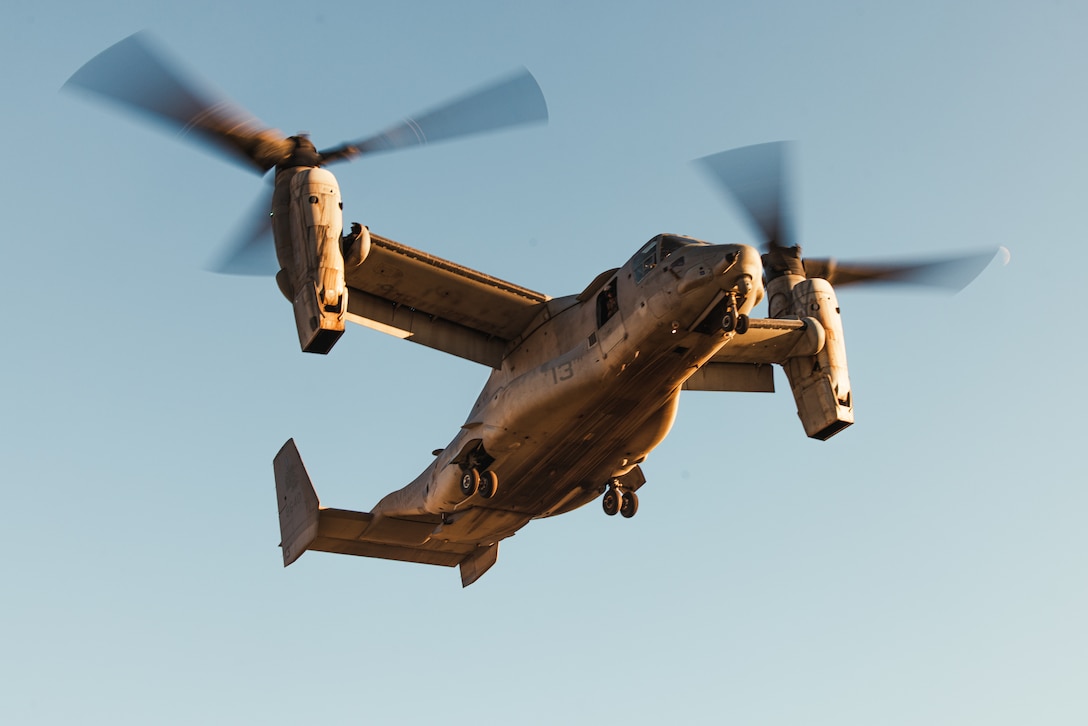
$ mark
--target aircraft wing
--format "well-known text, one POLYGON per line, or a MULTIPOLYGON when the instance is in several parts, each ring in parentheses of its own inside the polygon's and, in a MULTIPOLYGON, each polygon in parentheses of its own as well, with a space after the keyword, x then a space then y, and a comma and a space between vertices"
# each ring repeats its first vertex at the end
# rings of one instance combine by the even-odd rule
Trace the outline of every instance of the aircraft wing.
POLYGON ((751 319, 746 333, 734 335, 713 357, 685 382, 684 390, 774 392, 772 364, 781 364, 791 358, 814 355, 823 348, 826 334, 822 325, 814 319, 751 319))
POLYGON ((737 334, 712 358, 712 362, 747 363, 763 364, 772 363, 783 363, 790 358, 814 355, 823 348, 826 334, 822 325, 814 319, 751 319, 748 330, 743 334, 737 334))
POLYGON ((346 272, 349 320, 470 360, 497 368, 509 342, 523 333, 547 300, 547 296, 371 233, 371 250, 362 263, 346 272))

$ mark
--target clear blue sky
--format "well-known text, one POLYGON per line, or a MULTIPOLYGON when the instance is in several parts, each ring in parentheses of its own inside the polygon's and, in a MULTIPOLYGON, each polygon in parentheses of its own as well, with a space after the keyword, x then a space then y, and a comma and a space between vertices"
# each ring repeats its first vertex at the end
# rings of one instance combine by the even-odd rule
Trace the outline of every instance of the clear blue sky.
POLYGON ((6 154, 0 189, 4 232, 0 674, 0 722, 13 724, 374 723, 715 723, 834 726, 1083 724, 1088 721, 1088 547, 1081 293, 1086 260, 1088 8, 1081 2, 321 2, 11 2, 0 27, 6 154), (552 295, 572 294, 662 230, 718 241, 747 241, 746 228, 689 161, 730 147, 785 138, 798 140, 797 225, 807 252, 850 258, 895 257, 1006 245, 1013 254, 955 297, 845 290, 841 295, 858 424, 826 443, 806 440, 783 382, 777 395, 685 393, 675 430, 648 462, 638 518, 606 519, 597 505, 531 525, 504 544, 497 567, 465 591, 455 570, 310 553, 286 571, 281 567, 271 457, 293 435, 326 504, 363 510, 416 475, 453 435, 487 375, 479 366, 355 327, 327 358, 299 354, 290 311, 271 280, 215 276, 201 270, 259 194, 259 179, 115 110, 57 90, 70 74, 104 48, 140 28, 152 31, 176 57, 274 127, 311 133, 320 147, 361 136, 524 64, 535 73, 550 103, 550 125, 374 158, 338 169, 347 215, 379 233, 552 295))

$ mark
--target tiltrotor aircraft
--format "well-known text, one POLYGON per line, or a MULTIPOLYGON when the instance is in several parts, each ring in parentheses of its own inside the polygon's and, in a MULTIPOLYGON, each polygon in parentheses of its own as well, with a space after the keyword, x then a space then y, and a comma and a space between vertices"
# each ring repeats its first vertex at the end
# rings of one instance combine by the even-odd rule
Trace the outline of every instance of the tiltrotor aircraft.
POLYGON ((525 71, 363 140, 320 151, 304 135, 286 137, 178 74, 142 33, 122 40, 87 63, 65 84, 125 104, 207 141, 260 173, 276 170, 269 210, 223 265, 228 272, 241 270, 271 231, 279 264, 276 282, 292 305, 302 351, 328 353, 350 320, 487 366, 491 375, 455 436, 410 484, 383 497, 369 513, 322 507, 292 439, 273 458, 285 567, 310 550, 459 567, 463 586, 473 583, 497 561, 498 545, 534 519, 562 514, 600 498, 606 514, 634 517, 645 478, 639 466, 670 431, 682 390, 773 392, 773 365, 783 367, 806 435, 824 441, 854 423, 854 415, 841 318, 833 284, 892 281, 963 287, 994 257, 994 251, 934 261, 873 265, 806 259, 789 237, 783 191, 786 147, 780 143, 757 145, 706 157, 700 163, 734 200, 764 240, 764 254, 746 244, 713 244, 677 234, 656 234, 620 266, 597 274, 579 293, 553 298, 379 236, 357 223, 344 235, 340 189, 325 165, 365 154, 547 119, 546 103, 534 79, 525 71), (766 317, 752 317, 756 305, 767 299, 766 317))

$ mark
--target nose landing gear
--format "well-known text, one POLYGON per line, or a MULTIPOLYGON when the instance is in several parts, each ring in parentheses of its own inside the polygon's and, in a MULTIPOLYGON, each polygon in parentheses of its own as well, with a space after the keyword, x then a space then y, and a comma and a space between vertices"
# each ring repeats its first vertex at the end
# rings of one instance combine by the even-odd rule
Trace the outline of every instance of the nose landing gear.
POLYGON ((738 334, 742 334, 746 333, 749 327, 749 316, 739 312, 738 297, 736 291, 729 292, 729 302, 723 315, 721 326, 724 332, 735 332, 738 334))

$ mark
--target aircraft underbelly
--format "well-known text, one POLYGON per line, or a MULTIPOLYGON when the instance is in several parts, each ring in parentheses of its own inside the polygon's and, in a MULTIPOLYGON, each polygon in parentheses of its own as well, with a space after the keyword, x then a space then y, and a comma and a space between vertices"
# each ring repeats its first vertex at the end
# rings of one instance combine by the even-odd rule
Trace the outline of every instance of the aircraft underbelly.
POLYGON ((492 499, 475 496, 456 502, 456 487, 426 488, 434 479, 426 473, 404 490, 389 495, 377 508, 391 512, 408 512, 431 493, 425 511, 443 516, 444 522, 434 536, 451 541, 480 544, 508 537, 531 519, 564 513, 596 499, 613 480, 631 475, 623 484, 634 490, 645 481, 635 469, 666 436, 674 421, 683 382, 725 342, 721 337, 697 333, 674 337, 666 328, 663 340, 628 337, 606 352, 600 345, 581 346, 511 379, 498 374, 486 388, 478 408, 435 465, 447 474, 458 471, 449 456, 470 450, 476 441, 488 455, 487 469, 498 475, 498 492, 492 499), (435 499, 435 492, 452 492, 454 499, 435 499))
POLYGON ((560 505, 568 511, 572 491, 579 490, 585 493, 582 504, 595 498, 613 478, 633 468, 662 440, 672 426, 682 380, 687 365, 679 355, 666 354, 655 360, 627 366, 611 380, 596 386, 596 395, 550 411, 544 421, 530 419, 522 422, 521 430, 534 432, 533 443, 498 457, 495 467, 502 483, 502 497, 482 505, 520 512, 533 517, 548 516, 560 505))

